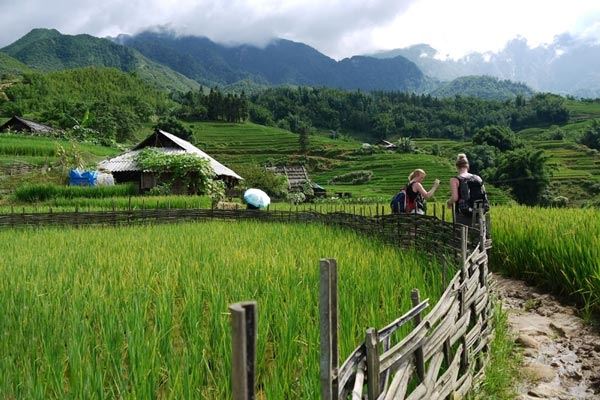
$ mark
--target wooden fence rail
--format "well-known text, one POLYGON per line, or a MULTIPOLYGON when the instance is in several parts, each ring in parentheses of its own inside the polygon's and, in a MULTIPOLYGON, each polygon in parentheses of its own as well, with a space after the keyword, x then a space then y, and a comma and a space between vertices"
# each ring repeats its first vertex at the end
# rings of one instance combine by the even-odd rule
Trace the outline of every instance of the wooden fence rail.
MULTIPOLYGON (((412 308, 403 315, 381 329, 367 328, 365 338, 339 367, 338 326, 337 262, 332 259, 320 260, 320 281, 319 298, 321 351, 320 364, 321 399, 379 400, 456 399, 464 397, 476 381, 482 377, 487 359, 489 341, 493 328, 491 324, 492 310, 488 282, 489 277, 487 251, 491 245, 486 232, 485 217, 481 211, 478 217, 480 230, 473 230, 463 226, 458 227, 460 241, 457 250, 458 268, 438 301, 425 316, 424 312, 429 306, 429 299, 421 299, 418 289, 413 289, 411 296, 412 308), (398 329, 410 322, 415 326, 411 332, 396 343, 392 342, 398 329)), ((342 225, 353 226, 347 219, 342 225)), ((431 228, 440 228, 432 223, 431 228)), ((388 223, 396 220, 386 219, 388 223)))
MULTIPOLYGON (((413 247, 444 259, 444 281, 449 267, 457 272, 451 277, 442 296, 425 316, 430 300, 421 300, 418 290, 413 291, 411 297, 413 308, 381 329, 370 328, 365 331, 365 338, 339 367, 338 346, 337 263, 332 258, 320 261, 321 284, 319 293, 321 353, 320 374, 322 399, 346 399, 351 395, 353 400, 430 399, 461 398, 471 388, 473 381, 483 373, 491 330, 491 306, 488 287, 488 264, 487 251, 490 245, 483 211, 478 216, 478 229, 471 229, 430 216, 396 215, 366 215, 342 212, 295 211, 291 209, 274 211, 197 209, 151 209, 74 212, 22 213, 0 214, 0 229, 27 226, 68 226, 107 225, 111 226, 189 221, 224 220, 250 220, 270 222, 320 223, 352 230, 400 247, 413 247), (395 331, 408 323, 414 324, 414 329, 397 343, 392 343, 395 331)), ((254 400, 257 328, 256 302, 243 302, 231 306, 233 359, 232 366, 234 400, 254 400)))
MULTIPOLYGON (((188 221, 227 220, 252 220, 270 222, 292 222, 311 223, 316 222, 349 229, 377 238, 391 244, 403 247, 413 246, 432 255, 448 254, 459 255, 461 243, 459 225, 446 222, 432 216, 394 215, 380 215, 368 216, 343 212, 329 212, 325 213, 314 210, 308 211, 276 210, 278 211, 198 209, 144 209, 101 211, 84 211, 35 213, 17 212, 0 214, 0 229, 28 226, 69 226, 82 227, 90 225, 126 226, 153 223, 174 223, 188 221)), ((479 241, 479 232, 471 229, 468 244, 472 250, 479 241)))

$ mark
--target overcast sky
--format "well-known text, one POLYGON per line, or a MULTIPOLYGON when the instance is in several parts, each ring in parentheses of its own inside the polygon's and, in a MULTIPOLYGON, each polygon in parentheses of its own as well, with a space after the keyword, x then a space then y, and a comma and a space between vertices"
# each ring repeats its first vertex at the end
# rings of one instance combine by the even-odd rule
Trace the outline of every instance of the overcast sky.
POLYGON ((0 47, 8 45, 35 27, 55 28, 66 34, 88 33, 97 36, 114 36, 120 33, 132 34, 151 27, 166 26, 179 33, 206 36, 218 42, 264 44, 273 37, 281 37, 306 43, 336 59, 354 55, 424 43, 431 45, 445 55, 458 57, 474 51, 498 51, 510 40, 518 36, 526 37, 531 47, 552 42, 554 36, 565 32, 600 41, 600 0, 332 0, 126 0, 0 0, 0 47))

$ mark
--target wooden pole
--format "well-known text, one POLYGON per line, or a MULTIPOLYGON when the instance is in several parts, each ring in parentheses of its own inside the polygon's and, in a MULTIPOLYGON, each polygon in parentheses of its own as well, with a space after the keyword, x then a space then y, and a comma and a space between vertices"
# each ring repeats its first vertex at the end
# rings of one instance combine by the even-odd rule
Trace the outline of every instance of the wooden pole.
MULTIPOLYGON (((425 378, 425 364, 423 350, 421 346, 415 350, 415 362, 417 374, 422 383, 425 378)), ((415 288, 411 292, 411 301, 414 308, 420 303, 420 294, 419 290, 415 288)), ((421 313, 419 312, 414 319, 414 324, 416 328, 421 322, 421 313)))
POLYGON ((253 301, 232 304, 229 308, 231 316, 232 340, 232 380, 233 400, 255 400, 255 377, 256 355, 257 319, 257 304, 253 301))
POLYGON ((367 380, 368 386, 367 388, 368 400, 374 400, 378 399, 380 392, 380 368, 378 346, 378 332, 373 328, 368 328, 366 332, 365 342, 367 366, 367 380))
POLYGON ((337 263, 335 259, 322 259, 320 262, 320 286, 319 297, 320 327, 320 366, 321 398, 324 400, 338 400, 338 395, 337 378, 336 378, 339 360, 338 347, 338 313, 337 280, 337 263))
MULTIPOLYGON (((465 263, 466 265, 468 246, 468 227, 463 225, 462 227, 461 225, 461 269, 465 269, 466 268, 465 263)), ((461 277, 464 280, 462 281, 466 280, 467 276, 465 275, 461 277)))
POLYGON ((479 227, 480 231, 479 238, 479 243, 480 251, 484 252, 485 248, 486 236, 486 225, 484 212, 483 208, 479 208, 478 212, 479 222, 479 227))

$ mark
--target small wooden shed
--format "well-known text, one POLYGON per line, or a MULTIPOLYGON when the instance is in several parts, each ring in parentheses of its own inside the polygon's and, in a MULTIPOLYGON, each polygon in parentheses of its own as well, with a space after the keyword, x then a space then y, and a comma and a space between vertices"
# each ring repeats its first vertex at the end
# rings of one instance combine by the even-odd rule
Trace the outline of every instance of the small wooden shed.
POLYGON ((1 126, 0 127, 0 132, 10 131, 17 132, 26 132, 32 134, 41 134, 39 135, 50 133, 54 130, 48 126, 31 121, 27 120, 17 116, 13 116, 12 118, 1 126))
POLYGON ((381 141, 377 142, 377 146, 389 150, 395 150, 399 147, 397 145, 393 143, 386 140, 379 140, 381 141))
POLYGON ((317 197, 325 195, 325 189, 319 185, 311 181, 305 167, 301 165, 297 165, 293 166, 281 166, 267 167, 266 169, 277 174, 285 176, 288 181, 288 190, 292 192, 295 191, 302 191, 304 185, 307 183, 311 186, 314 192, 317 197))

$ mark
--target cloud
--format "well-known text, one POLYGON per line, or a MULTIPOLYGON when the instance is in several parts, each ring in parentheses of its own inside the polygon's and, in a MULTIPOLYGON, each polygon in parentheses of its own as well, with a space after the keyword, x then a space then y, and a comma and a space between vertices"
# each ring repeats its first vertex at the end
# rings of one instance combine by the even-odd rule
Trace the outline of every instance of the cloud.
POLYGON ((440 56, 450 55, 456 57, 475 51, 498 51, 510 40, 518 36, 524 36, 531 46, 552 42, 555 36, 564 32, 589 39, 600 39, 600 0, 447 0, 150 0, 0 0, 1 27, 0 32, 0 47, 10 43, 36 27, 55 28, 66 34, 88 33, 97 36, 113 36, 123 33, 133 34, 152 27, 166 27, 178 33, 205 36, 222 43, 248 43, 263 45, 273 38, 279 37, 304 42, 333 57, 338 58, 385 49, 399 48, 418 43, 428 43, 440 51, 440 56))
POLYGON ((348 56, 373 47, 370 32, 374 26, 387 25, 408 8, 414 0, 334 0, 330 1, 306 0, 277 1, 273 0, 222 0, 218 1, 200 0, 134 0, 130 1, 114 0, 54 0, 50 8, 45 0, 0 0, 0 15, 11 16, 4 21, 0 37, 0 46, 6 45, 28 32, 31 28, 42 27, 55 28, 67 34, 86 33, 100 36, 115 35, 122 33, 135 33, 153 26, 166 26, 178 33, 206 36, 216 41, 232 43, 249 43, 263 45, 273 38, 280 37, 305 42, 334 57, 348 56))

